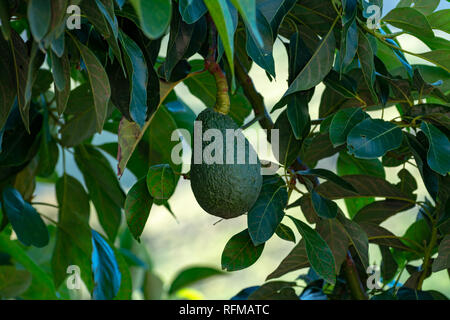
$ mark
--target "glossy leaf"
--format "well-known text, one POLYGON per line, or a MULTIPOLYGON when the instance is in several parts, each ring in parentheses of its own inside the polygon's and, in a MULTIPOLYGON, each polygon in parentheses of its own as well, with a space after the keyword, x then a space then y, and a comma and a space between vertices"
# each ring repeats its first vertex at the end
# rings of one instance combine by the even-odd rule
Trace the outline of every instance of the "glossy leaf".
POLYGON ((288 195, 284 181, 278 176, 264 176, 263 186, 257 199, 252 208, 248 211, 247 218, 248 230, 255 247, 265 242, 270 239, 277 229, 284 216, 284 209, 287 205, 288 195))
POLYGON ((427 137, 429 143, 429 147, 427 155, 427 161, 430 168, 442 175, 446 175, 450 170, 450 144, 449 140, 445 134, 444 134, 437 128, 433 124, 423 121, 421 125, 421 129, 427 137))
POLYGON ((10 299, 18 297, 28 289, 32 281, 31 275, 28 271, 24 270, 18 270, 12 266, 0 266, 0 296, 4 299, 10 299))
POLYGON ((296 243, 295 235, 290 227, 289 227, 282 223, 280 223, 277 228, 275 232, 278 237, 284 240, 296 243))
POLYGON ((292 217, 290 217, 294 223, 305 242, 306 250, 309 262, 310 262, 311 266, 317 273, 320 276, 326 281, 332 284, 336 283, 335 265, 335 261, 331 250, 327 244, 324 240, 319 234, 306 224, 299 220, 292 217))
POLYGON ((335 268, 336 274, 339 274, 340 268, 346 257, 348 249, 349 243, 346 235, 346 231, 337 219, 322 219, 317 224, 317 231, 327 243, 331 250, 335 261, 335 268))
POLYGON ((331 219, 336 217, 338 210, 337 204, 330 200, 323 197, 313 190, 311 190, 311 197, 312 207, 319 217, 326 219, 331 219))
POLYGON ((287 115, 294 134, 297 140, 301 139, 308 135, 310 130, 310 117, 308 107, 308 101, 306 96, 302 93, 297 93, 288 97, 287 111, 287 115))
POLYGON ((161 164, 159 165, 154 165, 149 168, 148 173, 146 179, 148 190, 151 196, 156 199, 169 199, 174 192, 176 186, 176 182, 175 174, 169 164, 161 164))
POLYGON ((39 41, 45 36, 50 26, 51 20, 51 0, 30 0, 28 3, 27 13, 30 24, 31 31, 35 40, 39 41))
POLYGON ((121 276, 114 252, 110 246, 102 237, 99 233, 92 229, 92 244, 93 248, 92 253, 92 268, 95 285, 93 292, 93 300, 111 300, 116 296, 121 284, 121 276))
POLYGON ((439 245, 438 254, 438 256, 433 263, 432 268, 433 272, 437 272, 441 270, 448 269, 450 265, 450 236, 446 235, 439 245))
POLYGON ((215 24, 223 45, 225 53, 226 54, 231 71, 232 75, 234 75, 234 36, 235 30, 232 15, 226 0, 210 0, 205 2, 209 12, 215 24))
POLYGON ((131 233, 136 240, 140 242, 140 237, 143 231, 147 221, 153 203, 153 199, 150 195, 148 191, 146 180, 147 179, 143 178, 136 182, 133 186, 128 192, 125 202, 124 207, 128 227, 131 233))
POLYGON ((270 274, 268 276, 266 280, 268 280, 280 277, 290 272, 308 267, 310 266, 306 250, 305 241, 303 238, 299 242, 291 251, 281 262, 279 266, 270 274))
POLYGON ((131 2, 139 18, 142 29, 146 35, 151 39, 156 39, 162 36, 166 30, 169 25, 171 17, 171 11, 172 5, 170 0, 132 0, 131 2))
POLYGON ((376 224, 380 224, 389 218, 399 213, 408 210, 414 206, 409 202, 398 200, 384 200, 370 203, 359 210, 353 218, 354 222, 367 222, 376 224))
POLYGON ((335 147, 346 143, 348 135, 353 128, 359 123, 369 116, 360 108, 347 108, 337 112, 333 118, 331 122, 329 132, 331 141, 335 147))
POLYGON ((124 50, 124 58, 127 68, 128 76, 130 83, 130 90, 129 113, 132 119, 141 127, 144 125, 147 115, 147 92, 148 74, 147 65, 142 51, 136 43, 129 37, 125 33, 121 32, 120 35, 120 40, 124 50))
POLYGON ((365 270, 366 270, 369 264, 369 254, 368 250, 369 248, 369 244, 368 237, 364 230, 356 223, 344 217, 339 217, 339 220, 346 232, 348 238, 350 242, 353 246, 362 263, 365 270))
POLYGON ((180 0, 179 3, 179 11, 185 22, 189 24, 195 23, 197 21, 207 12, 207 9, 203 1, 204 0, 180 0))
POLYGON ((302 142, 296 139, 291 126, 287 115, 287 111, 283 111, 277 119, 275 123, 274 128, 279 130, 279 143, 278 150, 274 150, 275 146, 272 144, 272 149, 279 163, 283 165, 288 166, 294 161, 300 152, 302 144, 302 142))
POLYGON ((403 137, 401 129, 394 124, 378 119, 366 119, 355 126, 349 133, 347 137, 348 152, 356 157, 363 159, 373 159, 384 155, 388 151, 398 148, 402 142, 403 137))
POLYGON ((244 269, 254 264, 258 259, 262 253, 264 248, 264 244, 259 245, 255 247, 247 229, 233 236, 227 243, 222 253, 221 263, 222 265, 222 269, 228 271, 235 271, 244 269))
POLYGON ((49 241, 49 234, 46 226, 40 215, 38 213, 29 203, 25 202, 20 193, 15 188, 8 187, 3 189, 2 198, 3 209, 11 224, 19 240, 25 245, 32 245, 38 247, 43 247, 47 245, 49 241))

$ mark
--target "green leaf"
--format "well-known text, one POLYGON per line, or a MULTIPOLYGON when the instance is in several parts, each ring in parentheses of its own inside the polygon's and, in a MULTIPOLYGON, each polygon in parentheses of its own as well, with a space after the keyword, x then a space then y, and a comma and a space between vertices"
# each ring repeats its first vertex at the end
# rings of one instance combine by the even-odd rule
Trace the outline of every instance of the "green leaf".
MULTIPOLYGON (((350 155, 346 152, 340 152, 337 162, 337 173, 342 176, 353 174, 359 174, 370 175, 378 177, 384 178, 385 176, 384 168, 381 162, 377 159, 372 159, 368 160, 364 159, 358 159, 350 155)), ((354 217, 357 212, 362 208, 370 203, 374 201, 374 198, 357 198, 353 199, 345 199, 345 202, 349 216, 354 217)))
POLYGON ((309 262, 316 273, 326 281, 334 285, 336 281, 335 265, 335 261, 331 250, 323 238, 314 230, 306 224, 299 220, 289 216, 294 223, 305 242, 309 262))
POLYGON ((265 280, 268 280, 280 277, 292 271, 302 269, 310 266, 306 250, 305 241, 306 240, 302 239, 300 241, 287 256, 283 259, 278 267, 270 274, 268 276, 265 280))
POLYGON ((349 243, 346 235, 346 231, 337 219, 323 219, 318 221, 317 226, 317 231, 322 237, 326 242, 330 248, 334 258, 335 262, 335 270, 336 274, 339 274, 340 268, 346 257, 348 249, 349 243))
POLYGON ((61 89, 57 86, 55 81, 54 87, 56 104, 58 113, 60 115, 64 114, 69 98, 71 91, 70 63, 68 55, 68 50, 66 49, 60 59, 61 73, 60 77, 64 78, 64 87, 61 89))
POLYGON ((287 204, 288 196, 284 181, 278 176, 264 176, 263 186, 257 199, 254 205, 248 212, 247 217, 248 231, 255 246, 257 246, 265 242, 270 239, 277 229, 284 216, 284 209, 287 204))
POLYGON ((112 300, 117 294, 121 285, 121 275, 114 251, 108 243, 99 233, 92 229, 92 241, 93 245, 92 258, 92 268, 95 285, 92 295, 93 300, 112 300))
POLYGON ((431 237, 431 230, 426 219, 416 220, 413 224, 411 224, 403 236, 401 241, 407 246, 419 252, 423 252, 423 249, 419 246, 423 246, 424 244, 428 245, 431 237))
POLYGON ((398 264, 395 259, 389 247, 385 246, 379 246, 382 257, 381 268, 381 275, 383 279, 383 281, 388 282, 394 278, 397 272, 398 268, 398 264))
POLYGON ((275 156, 279 163, 287 167, 295 160, 300 152, 302 145, 302 141, 296 139, 291 126, 287 115, 287 111, 285 109, 278 117, 273 128, 279 130, 279 141, 278 146, 272 143, 272 149, 275 156))
POLYGON ((388 151, 398 148, 401 144, 403 139, 402 130, 394 124, 380 119, 366 119, 355 126, 349 133, 347 137, 348 152, 358 158, 365 159, 373 159, 384 155, 388 151))
POLYGON ((299 171, 295 172, 301 175, 311 175, 319 177, 333 182, 341 187, 353 192, 357 192, 353 186, 343 179, 335 174, 331 171, 326 169, 307 169, 309 170, 299 171))
POLYGON ((316 135, 312 138, 307 138, 304 142, 301 150, 300 157, 305 164, 309 167, 315 167, 318 161, 322 159, 330 157, 337 153, 341 149, 337 148, 334 148, 330 140, 328 132, 324 132, 316 135))
POLYGON ((325 219, 331 219, 336 217, 338 210, 336 203, 319 195, 316 191, 312 190, 311 191, 311 197, 312 207, 319 217, 321 217, 325 219))
POLYGON ((339 220, 346 232, 348 238, 350 242, 353 246, 362 263, 365 271, 369 265, 369 244, 368 237, 364 230, 356 223, 348 219, 343 216, 339 216, 339 220))
POLYGON ((171 284, 168 293, 169 295, 173 294, 177 291, 184 288, 196 283, 202 280, 213 277, 219 275, 223 275, 227 274, 223 272, 214 268, 206 267, 189 267, 179 272, 171 284))
POLYGON ((439 245, 438 254, 437 258, 434 261, 432 265, 432 271, 435 272, 450 268, 450 235, 446 235, 439 245))
POLYGON ((204 1, 212 18, 219 34, 226 54, 232 75, 232 78, 234 78, 234 36, 235 30, 232 15, 226 0, 211 0, 207 1, 204 1))
POLYGON ((224 270, 231 271, 235 271, 244 269, 254 264, 258 259, 261 255, 264 248, 264 243, 255 247, 247 229, 246 229, 241 232, 233 236, 227 243, 223 251, 221 261, 223 271, 224 270))
POLYGON ((296 242, 295 235, 291 228, 282 223, 280 223, 277 228, 275 232, 278 237, 284 240, 289 241, 294 243, 296 242))
POLYGON ((421 129, 427 137, 429 143, 429 147, 427 155, 427 162, 431 169, 435 171, 444 176, 450 171, 450 144, 449 140, 446 135, 433 125, 433 124, 423 121, 421 125, 421 129))
POLYGON ((10 48, 10 44, 1 37, 0 38, 0 67, 4 72, 0 72, 0 128, 3 128, 7 120, 9 114, 13 106, 16 95, 16 90, 15 88, 16 84, 14 76, 13 59, 10 48))
MULTIPOLYGON (((28 254, 18 242, 10 240, 8 235, 4 233, 0 233, 0 247, 2 252, 9 255, 18 263, 25 269, 32 274, 32 282, 30 287, 27 293, 35 292, 39 293, 38 297, 41 299, 56 299, 56 295, 55 288, 54 284, 50 276, 42 269, 30 258, 28 254)), ((26 296, 27 292, 23 295, 26 296)))
POLYGON ((323 38, 316 50, 312 55, 311 59, 307 62, 305 66, 296 77, 284 95, 286 96, 293 93, 310 89, 320 83, 331 70, 334 60, 335 44, 334 27, 337 21, 336 19, 335 22, 327 34, 323 38))
POLYGON ((445 9, 433 13, 431 14, 427 17, 432 29, 438 29, 448 33, 450 33, 450 18, 449 20, 450 13, 450 9, 445 9))
POLYGON ((136 182, 127 194, 124 206, 125 213, 128 227, 131 233, 136 240, 140 242, 140 237, 143 231, 149 215, 153 203, 153 199, 150 195, 148 191, 146 180, 147 179, 143 178, 136 182))
POLYGON ((334 147, 341 145, 346 143, 348 134, 357 124, 361 122, 369 116, 360 108, 346 108, 337 112, 333 118, 331 122, 329 132, 331 141, 334 147))
POLYGON ((2 33, 5 40, 8 41, 10 37, 11 31, 11 27, 9 22, 10 18, 9 8, 9 4, 5 2, 0 2, 0 20, 2 33))
POLYGON ((355 98, 359 95, 356 93, 357 85, 353 79, 345 74, 341 75, 338 72, 331 70, 328 74, 323 81, 326 86, 331 88, 335 91, 341 95, 346 98, 355 98))
POLYGON ((356 21, 357 5, 357 0, 342 0, 344 14, 342 18, 342 22, 343 26, 342 31, 340 51, 340 68, 341 74, 352 61, 356 53, 358 46, 358 29, 356 21))
POLYGON ((28 50, 25 43, 19 35, 15 31, 11 33, 10 45, 11 55, 13 60, 11 62, 13 67, 13 71, 12 73, 15 85, 15 91, 17 95, 17 101, 23 122, 24 122, 26 130, 29 131, 29 126, 30 118, 29 120, 30 103, 26 99, 26 90, 29 77, 28 78, 29 62, 28 50))
POLYGON ((423 53, 422 54, 418 54, 418 56, 440 67, 448 72, 450 72, 450 50, 444 49, 438 49, 440 50, 435 50, 423 53))
POLYGON ((297 93, 288 97, 287 111, 287 115, 295 137, 298 140, 303 138, 308 135, 311 127, 307 96, 302 93, 297 93))
POLYGON ((387 15, 383 17, 383 21, 403 30, 407 32, 428 38, 433 38, 434 34, 428 21, 426 17, 419 11, 413 8, 407 7, 401 8, 396 8, 390 11, 387 15))
POLYGON ((432 13, 438 6, 440 1, 438 0, 410 0, 406 1, 402 1, 401 0, 397 7, 410 7, 412 2, 413 6, 412 7, 425 15, 428 15, 432 13), (404 2, 406 3, 401 3, 404 2))
POLYGON ((25 202, 20 193, 15 189, 11 187, 6 187, 3 191, 2 195, 3 205, 3 209, 11 224, 19 240, 25 245, 32 245, 40 248, 46 246, 49 241, 49 234, 46 225, 38 213, 29 203, 25 202))
POLYGON ((179 3, 179 11, 185 22, 189 24, 195 23, 197 21, 207 12, 207 9, 203 1, 204 0, 180 0, 179 3))
POLYGON ((378 201, 370 203, 362 208, 353 216, 353 220, 358 223, 363 222, 367 222, 375 224, 380 224, 389 218, 400 212, 405 211, 415 206, 409 202, 398 200, 393 200, 389 199, 389 200, 378 201))
POLYGON ((75 148, 75 160, 78 167, 82 173, 91 199, 95 207, 99 221, 111 242, 115 240, 120 224, 121 220, 121 209, 124 205, 125 195, 121 188, 118 180, 108 160, 98 150, 91 146, 85 145, 75 148))
POLYGON ((175 191, 177 181, 173 170, 169 164, 157 164, 159 165, 154 165, 149 168, 146 179, 148 190, 151 196, 156 199, 169 199, 175 191))
POLYGON ((108 77, 102 65, 93 52, 86 46, 76 40, 74 41, 80 52, 86 66, 92 91, 94 101, 96 121, 96 128, 97 132, 101 132, 108 113, 108 104, 110 99, 111 93, 108 77))
POLYGON ((362 32, 359 32, 358 48, 356 53, 360 63, 361 69, 364 79, 366 85, 369 89, 372 95, 375 99, 377 97, 376 93, 374 89, 374 85, 376 77, 375 73, 374 56, 374 51, 375 51, 366 35, 362 32))
POLYGON ((32 280, 32 276, 28 271, 24 270, 19 270, 12 266, 0 266, 0 296, 4 299, 12 299, 18 297, 28 289, 31 284, 32 280))
POLYGON ((264 15, 258 10, 256 10, 256 15, 257 27, 261 32, 262 38, 258 32, 259 37, 250 29, 247 28, 247 33, 246 49, 249 56, 252 60, 271 75, 275 78, 275 66, 272 52, 273 50, 273 39, 271 27, 269 23, 266 19, 264 15))
POLYGON ((143 53, 137 44, 123 32, 120 32, 120 40, 124 50, 124 57, 131 88, 129 106, 129 112, 131 119, 138 123, 141 128, 144 124, 147 116, 147 93, 148 71, 146 62, 143 53))
POLYGON ((136 12, 139 18, 142 29, 147 37, 151 39, 156 39, 161 37, 164 33, 169 25, 171 17, 172 9, 172 5, 170 0, 131 0, 131 4, 133 5, 136 12))
POLYGON ((67 267, 71 265, 78 265, 81 271, 81 278, 89 290, 92 290, 94 286, 92 278, 91 264, 92 244, 91 230, 89 224, 89 218, 90 212, 89 199, 82 185, 74 178, 65 173, 56 183, 56 195, 59 207, 58 220, 58 227, 55 247, 52 258, 51 264, 55 286, 59 287, 67 276, 67 267))
POLYGON ((298 297, 292 287, 296 286, 296 282, 274 281, 263 284, 256 290, 250 294, 247 300, 298 300, 298 297), (290 292, 292 289, 292 293, 290 292), (287 294, 287 296, 284 295, 287 294))
POLYGON ((401 192, 396 186, 391 184, 382 178, 364 175, 347 175, 342 177, 345 180, 351 184, 357 191, 357 193, 346 190, 330 181, 325 182, 316 187, 317 192, 326 198, 334 200, 344 198, 352 198, 364 196, 365 197, 382 197, 402 200, 411 201, 409 197, 401 192))
POLYGON ((260 29, 258 14, 259 15, 257 7, 255 0, 231 0, 232 4, 238 9, 238 11, 243 19, 246 26, 255 42, 257 46, 262 47, 264 46, 264 42, 263 38, 267 35, 260 29))
POLYGON ((27 15, 30 26, 31 31, 33 36, 36 41, 40 41, 46 35, 51 23, 51 12, 52 14, 51 5, 51 0, 31 0, 28 2, 27 15))
POLYGON ((184 22, 179 14, 175 14, 172 19, 171 26, 171 31, 167 49, 166 59, 164 63, 164 75, 167 81, 171 79, 172 72, 176 66, 181 60, 190 58, 194 54, 200 50, 206 37, 207 27, 206 19, 202 18, 193 24, 187 24, 184 22))

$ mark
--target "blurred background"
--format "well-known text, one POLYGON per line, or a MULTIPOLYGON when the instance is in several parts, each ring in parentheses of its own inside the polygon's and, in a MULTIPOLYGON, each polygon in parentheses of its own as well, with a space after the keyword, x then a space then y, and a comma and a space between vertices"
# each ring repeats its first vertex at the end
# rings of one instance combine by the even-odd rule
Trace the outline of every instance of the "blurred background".
MULTIPOLYGON (((154 271, 168 286, 180 270, 191 266, 208 266, 220 269, 222 251, 226 243, 232 236, 246 228, 246 215, 230 220, 217 223, 219 219, 204 212, 197 203, 194 197, 188 180, 180 179, 175 193, 169 202, 176 219, 162 206, 153 206, 140 242, 137 246, 146 246, 154 265, 154 271)), ((266 244, 263 254, 255 264, 245 270, 229 273, 209 279, 192 286, 188 294, 191 298, 214 299, 228 299, 246 287, 263 284, 267 275, 271 273, 295 245, 273 236, 266 244)), ((254 63, 250 73, 258 91, 263 95, 268 111, 279 100, 287 89, 287 55, 284 47, 278 39, 273 49, 276 69, 276 79, 270 82, 263 70, 254 63)), ((397 235, 402 235, 410 224, 416 219, 417 208, 399 214, 382 224, 397 235)), ((425 281, 423 290, 436 289, 450 298, 450 279, 445 270, 433 275, 425 281)), ((197 114, 205 108, 201 101, 192 95, 184 85, 180 84, 175 89, 178 96, 197 114)), ((39 182, 35 193, 36 197, 34 201, 56 204, 54 185, 39 182)), ((416 53, 430 51, 420 40, 408 35, 397 37, 403 48, 416 53)), ((319 87, 309 106, 312 119, 318 119, 318 110, 323 87, 319 87)), ((78 170, 71 154, 67 152, 67 173, 83 181, 82 175, 78 170)), ((419 200, 424 200, 426 192, 417 169, 407 164, 407 168, 417 179, 420 188, 416 191, 419 200)), ((104 131, 101 135, 96 134, 93 144, 101 144, 114 141, 117 137, 104 131)), ((126 193, 136 181, 133 175, 126 171, 120 182, 126 193)), ((378 247, 370 245, 370 263, 380 265, 381 257, 378 247)), ((319 162, 318 167, 335 170, 337 155, 319 162)), ((397 174, 401 167, 396 168, 386 168, 386 178, 394 184, 399 181, 397 174)), ((398 0, 384 0, 383 16, 398 4, 398 0)), ((384 119, 392 119, 398 115, 397 110, 393 107, 385 110, 384 119)), ((56 209, 36 206, 39 211, 50 216, 56 216, 56 209)), ((306 273, 307 269, 289 273, 281 279, 294 280, 299 274, 306 273)), ((286 213, 303 219, 299 207, 288 210, 286 213)), ((91 228, 102 231, 96 219, 95 214, 91 214, 91 228)), ((428 62, 412 56, 406 55, 411 64, 428 62)), ((450 3, 442 0, 438 10, 450 8, 450 3)), ((246 130, 246 134, 251 138, 251 131, 260 128, 257 124, 246 130)), ((160 52, 160 56, 166 56, 166 38, 160 52)), ((117 163, 115 159, 106 154, 115 170, 117 163)), ((132 296, 136 299, 141 299, 142 295, 137 290, 132 296)), ((339 207, 346 213, 344 201, 338 201, 339 207)), ((399 282, 404 282, 409 275, 405 271, 399 282)), ((436 32, 438 36, 448 38, 448 33, 436 32)), ((381 112, 371 112, 372 117, 380 117, 381 112)), ((282 222, 292 227, 291 221, 287 219, 282 222)), ((62 172, 62 163, 58 163, 58 173, 62 172)), ((271 115, 274 121, 280 112, 276 112, 271 115)), ((182 173, 188 172, 189 168, 185 166, 182 173)), ((250 121, 254 115, 250 115, 246 121, 250 121)), ((93 205, 90 213, 96 212, 93 205)), ((293 195, 291 202, 298 197, 293 195)))

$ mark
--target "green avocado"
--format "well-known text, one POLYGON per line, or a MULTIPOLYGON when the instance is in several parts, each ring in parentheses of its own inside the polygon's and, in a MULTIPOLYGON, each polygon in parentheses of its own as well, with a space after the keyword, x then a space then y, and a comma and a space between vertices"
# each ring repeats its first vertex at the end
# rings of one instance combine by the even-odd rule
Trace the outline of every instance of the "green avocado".
POLYGON ((238 129, 237 125, 229 116, 221 114, 209 108, 200 113, 195 121, 201 122, 201 138, 208 129, 218 129, 221 134, 217 141, 215 136, 208 141, 203 138, 201 151, 195 144, 197 139, 194 133, 194 139, 190 174, 191 188, 198 203, 209 214, 226 219, 237 217, 247 212, 253 206, 259 195, 262 186, 261 165, 254 149, 240 131, 237 131, 234 141, 234 160, 226 162, 227 140, 226 129, 238 129), (245 157, 242 162, 242 157, 238 158, 238 147, 242 155, 243 149, 238 145, 245 145, 245 157), (210 154, 213 158, 219 150, 215 163, 202 156, 210 154), (196 163, 194 156, 200 152, 202 153, 201 163, 196 163), (223 144, 216 144, 221 139, 223 144), (221 149, 213 146, 222 145, 221 149), (219 158, 222 163, 217 163, 219 158))

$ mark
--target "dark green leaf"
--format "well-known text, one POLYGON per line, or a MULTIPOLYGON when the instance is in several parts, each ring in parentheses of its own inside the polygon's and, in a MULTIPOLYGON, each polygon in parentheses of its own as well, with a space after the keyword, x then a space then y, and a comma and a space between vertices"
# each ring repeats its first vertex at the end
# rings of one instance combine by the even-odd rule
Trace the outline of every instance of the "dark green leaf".
POLYGON ((117 178, 108 160, 98 150, 91 146, 85 145, 75 148, 75 160, 78 167, 82 173, 91 199, 95 207, 100 223, 111 241, 114 241, 117 234, 121 219, 121 209, 124 205, 125 195, 121 188, 117 178))
POLYGON ((71 265, 78 265, 81 271, 80 275, 83 281, 89 290, 92 290, 94 286, 92 278, 91 266, 92 240, 91 230, 89 226, 89 218, 90 212, 89 199, 82 185, 74 178, 65 174, 56 182, 56 195, 59 206, 58 223, 58 229, 56 239, 56 243, 51 263, 55 286, 59 287, 67 276, 67 267, 71 265))
POLYGON ((414 206, 409 202, 398 200, 385 200, 373 202, 365 206, 361 209, 354 215, 353 220, 358 223, 363 222, 367 222, 375 224, 380 224, 387 219, 392 216, 396 214, 408 210, 414 206))
POLYGON ((335 265, 335 261, 331 250, 327 244, 324 240, 319 234, 306 224, 301 221, 290 216, 290 217, 296 226, 298 230, 305 242, 308 259, 314 271, 326 281, 334 285, 336 281, 335 265))
POLYGON ((51 20, 51 0, 29 0, 28 5, 27 14, 32 34, 36 41, 40 41, 46 34, 50 26, 51 20))
POLYGON ((413 8, 407 7, 401 8, 396 8, 390 11, 387 15, 383 17, 383 21, 403 30, 415 34, 429 38, 433 38, 434 34, 428 21, 426 17, 422 13, 417 10, 413 8))
POLYGON ((418 56, 440 67, 445 70, 445 71, 450 72, 450 50, 444 49, 438 49, 440 50, 435 50, 428 52, 420 54, 418 56))
POLYGON ((219 270, 213 268, 207 267, 189 267, 179 272, 171 284, 168 293, 169 295, 174 293, 179 290, 189 286, 195 283, 208 278, 219 275, 224 275, 225 273, 219 270))
POLYGON ((433 124, 423 121, 421 125, 421 129, 427 137, 429 143, 429 147, 427 155, 427 161, 430 168, 442 175, 446 175, 450 170, 450 144, 449 140, 446 135, 433 125, 433 124))
POLYGON ((130 83, 130 91, 129 112, 131 119, 138 123, 141 128, 144 124, 147 116, 147 94, 148 72, 147 65, 144 58, 144 54, 136 43, 129 37, 125 33, 121 32, 120 35, 120 40, 124 49, 125 63, 127 67, 128 76, 130 83))
POLYGON ((121 275, 114 251, 109 244, 105 241, 101 235, 94 230, 92 230, 92 241, 93 245, 92 256, 92 268, 95 285, 92 296, 94 300, 112 300, 118 293, 121 283, 121 275))
POLYGON ((397 148, 401 145, 403 137, 401 129, 394 124, 378 119, 366 119, 355 126, 349 133, 347 137, 348 152, 356 157, 364 159, 373 159, 384 155, 386 152, 397 148))
POLYGON ((345 229, 347 236, 350 242, 353 246, 357 253, 362 263, 365 271, 369 265, 369 254, 368 250, 369 248, 369 244, 368 237, 364 230, 356 223, 348 219, 343 216, 339 216, 339 221, 345 229))
POLYGON ((273 39, 271 27, 269 23, 266 19, 264 15, 258 10, 256 10, 256 16, 257 26, 256 30, 261 30, 262 39, 258 32, 257 34, 251 29, 247 28, 247 34, 246 49, 249 56, 252 60, 271 75, 275 78, 275 68, 274 61, 272 53, 273 49, 273 39))
POLYGON ((340 186, 348 190, 353 192, 357 192, 353 186, 340 177, 335 174, 331 171, 326 169, 309 169, 307 170, 302 171, 298 171, 295 173, 302 175, 311 175, 315 176, 331 181, 340 186))
POLYGON ((64 79, 64 86, 61 90, 57 87, 56 82, 54 87, 55 91, 55 97, 57 109, 59 115, 63 114, 66 108, 70 94, 71 90, 70 64, 67 48, 60 59, 61 71, 61 75, 64 79))
POLYGON ((282 276, 289 272, 305 268, 310 266, 306 250, 305 241, 306 240, 302 239, 300 241, 287 256, 283 259, 278 267, 270 274, 268 276, 266 280, 277 278, 282 276))
POLYGON ((180 0, 179 3, 179 10, 182 17, 185 22, 189 24, 195 23, 197 21, 207 12, 207 9, 203 1, 204 0, 180 0))
POLYGON ((388 247, 384 246, 379 246, 381 253, 382 257, 381 268, 381 275, 384 281, 388 282, 394 278, 397 272, 398 268, 398 264, 395 260, 391 251, 388 247))
MULTIPOLYGON (((293 289, 291 288, 297 284, 294 282, 274 281, 266 283, 250 294, 247 300, 276 300, 278 296, 282 293, 283 290, 288 288, 293 289)), ((294 300, 298 300, 297 294, 294 294, 293 297, 294 300)), ((282 300, 287 300, 286 298, 282 300)))
POLYGON ((275 156, 279 163, 287 167, 295 160, 300 152, 302 146, 302 142, 296 139, 291 126, 287 115, 287 111, 283 111, 277 119, 275 123, 274 128, 279 130, 279 141, 278 146, 274 143, 272 143, 272 149, 275 156))
POLYGON ((336 219, 322 219, 317 224, 317 231, 327 243, 331 250, 335 261, 335 268, 336 274, 340 274, 339 273, 341 266, 345 259, 348 250, 349 242, 347 238, 346 232, 340 222, 336 219))
POLYGON ((369 116, 360 108, 347 108, 337 112, 332 121, 330 125, 329 133, 331 141, 335 147, 346 143, 349 132, 359 123, 369 116))
POLYGON ((288 196, 284 181, 278 176, 264 176, 263 185, 258 198, 252 208, 248 211, 247 218, 248 230, 253 243, 257 246, 265 242, 270 239, 277 229, 284 216, 284 209, 287 204, 288 196))
POLYGON ((210 0, 205 2, 205 6, 206 5, 219 33, 228 61, 233 76, 234 78, 234 37, 235 29, 232 14, 226 0, 210 0))
POLYGON ((438 29, 448 33, 450 33, 450 21, 448 17, 449 17, 450 13, 450 9, 443 9, 445 10, 440 10, 431 14, 427 17, 430 24, 433 29, 438 29))
POLYGON ((308 135, 311 127, 310 121, 310 117, 308 107, 308 101, 306 95, 302 93, 297 93, 288 97, 287 111, 287 115, 294 134, 297 140, 301 139, 308 135))
POLYGON ((143 178, 136 182, 127 194, 124 206, 125 213, 127 221, 128 227, 134 238, 138 241, 140 241, 140 237, 144 229, 146 223, 153 203, 153 199, 150 195, 148 191, 146 180, 147 179, 143 178))
POLYGON ((96 121, 96 128, 97 132, 101 132, 108 113, 108 104, 110 99, 111 91, 107 75, 101 63, 90 49, 78 41, 74 40, 80 52, 87 69, 88 73, 94 101, 96 121))
POLYGON ((169 199, 174 192, 176 185, 177 180, 176 179, 175 174, 169 164, 157 164, 159 165, 154 165, 149 168, 146 179, 148 190, 151 196, 156 199, 169 199))
POLYGON ((312 207, 319 217, 326 219, 331 219, 336 217, 338 210, 336 203, 319 195, 316 191, 312 190, 311 191, 311 197, 312 207))
POLYGON ((131 2, 134 7, 137 14, 139 18, 142 29, 146 35, 151 39, 156 39, 162 36, 169 25, 171 17, 172 9, 172 5, 170 0, 132 0, 131 2))
POLYGON ((26 245, 32 245, 38 247, 43 247, 47 245, 49 241, 49 234, 46 225, 38 213, 29 203, 25 202, 20 193, 15 188, 8 187, 3 190, 2 198, 3 209, 11 224, 19 240, 26 245))
POLYGON ((450 268, 450 235, 446 235, 439 245, 438 253, 438 257, 434 260, 432 267, 433 272, 438 272, 438 271, 450 268))
POLYGON ((294 233, 293 233, 292 229, 282 223, 280 223, 277 228, 275 232, 277 236, 284 240, 292 242, 296 242, 294 233))
POLYGON ((261 255, 264 248, 264 244, 259 245, 255 247, 247 229, 246 229, 241 232, 233 236, 227 243, 223 251, 221 261, 222 265, 222 269, 229 271, 235 271, 244 269, 250 266, 256 262, 261 255))

